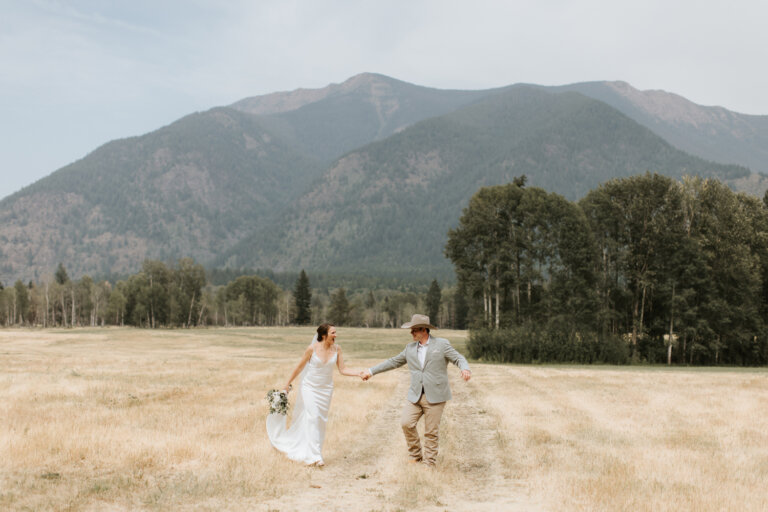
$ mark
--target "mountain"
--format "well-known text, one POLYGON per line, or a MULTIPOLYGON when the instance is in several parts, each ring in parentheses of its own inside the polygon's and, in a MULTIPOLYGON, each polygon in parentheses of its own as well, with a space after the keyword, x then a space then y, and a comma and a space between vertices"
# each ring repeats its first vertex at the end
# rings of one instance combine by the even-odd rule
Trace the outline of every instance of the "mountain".
MULTIPOLYGON (((753 172, 768 175, 768 115, 750 115, 733 112, 721 107, 700 106, 678 95, 660 90, 640 91, 625 82, 590 82, 547 88, 554 91, 575 91, 608 104, 649 129, 679 149, 715 162, 740 165, 750 168, 753 172)), ((762 194, 768 187, 768 179, 755 176, 731 183, 738 190, 762 194)))
POLYGON ((650 170, 677 177, 684 173, 718 176, 733 184, 750 176, 749 170, 741 166, 713 164, 680 151, 613 105, 580 92, 516 86, 478 91, 449 91, 426 88, 369 73, 320 89, 295 91, 245 99, 232 105, 190 115, 146 135, 111 142, 0 202, 0 282, 35 279, 51 273, 61 261, 72 275, 134 272, 145 258, 172 260, 187 255, 206 265, 241 266, 294 270, 299 268, 389 274, 432 271, 450 275, 450 267, 441 254, 446 232, 457 220, 462 208, 479 186, 503 183, 525 173, 532 184, 576 199, 606 179, 650 170))
POLYGON ((376 74, 365 73, 353 77, 341 84, 334 84, 319 90, 299 90, 287 93, 278 93, 244 99, 230 106, 235 109, 252 115, 261 116, 271 129, 304 153, 329 161, 370 142, 383 139, 421 120, 442 115, 494 93, 494 89, 478 91, 440 90, 418 86, 376 74))
POLYGON ((306 268, 339 272, 350 269, 368 273, 426 273, 445 275, 451 267, 442 255, 448 229, 455 226, 464 206, 478 187, 506 183, 519 174, 528 176, 530 185, 561 193, 574 201, 608 179, 651 171, 680 179, 685 174, 696 174, 730 180, 750 174, 744 167, 711 163, 678 150, 642 126, 606 104, 573 92, 555 93, 528 86, 514 86, 447 115, 422 121, 392 136, 345 155, 331 166, 314 187, 288 212, 280 228, 260 231, 236 246, 226 259, 228 264, 257 266, 283 270, 306 268))
POLYGON ((16 274, 21 269, 38 273, 49 271, 61 260, 76 273, 126 271, 147 257, 174 258, 179 254, 188 254, 202 261, 211 260, 219 248, 230 246, 250 231, 253 219, 268 218, 276 206, 291 200, 298 184, 314 178, 323 168, 321 163, 299 152, 264 128, 257 118, 224 107, 204 113, 190 115, 171 125, 144 136, 110 142, 81 160, 62 169, 0 202, 0 236, 3 274, 16 274))
POLYGON ((362 74, 340 84, 313 91, 298 91, 242 100, 229 107, 220 107, 185 117, 164 128, 142 136, 110 142, 76 162, 0 201, 0 282, 33 279, 50 272, 62 261, 73 275, 133 272, 145 258, 174 259, 185 254, 208 264, 260 226, 270 226, 280 218, 282 208, 293 203, 332 162, 347 151, 385 137, 421 119, 438 116, 486 96, 494 91, 446 91, 417 86, 379 75, 362 74))

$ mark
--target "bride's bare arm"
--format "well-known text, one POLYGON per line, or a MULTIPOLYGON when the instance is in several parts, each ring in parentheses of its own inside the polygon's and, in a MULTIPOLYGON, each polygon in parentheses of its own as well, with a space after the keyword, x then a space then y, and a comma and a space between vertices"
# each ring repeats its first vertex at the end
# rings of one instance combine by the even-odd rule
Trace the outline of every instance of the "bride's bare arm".
POLYGON ((311 357, 313 352, 311 344, 306 350, 298 364, 290 376, 284 388, 287 391, 290 387, 291 383, 299 374, 302 370, 311 357))
POLYGON ((347 376, 355 376, 355 377, 359 376, 360 370, 355 371, 347 368, 344 362, 341 347, 337 347, 338 352, 337 361, 337 366, 341 374, 347 376))

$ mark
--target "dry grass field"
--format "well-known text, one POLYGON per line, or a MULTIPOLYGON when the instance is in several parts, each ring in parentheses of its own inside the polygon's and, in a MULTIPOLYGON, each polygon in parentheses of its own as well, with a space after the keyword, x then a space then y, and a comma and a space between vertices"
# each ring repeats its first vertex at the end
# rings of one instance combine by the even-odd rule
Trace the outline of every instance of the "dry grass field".
MULTIPOLYGON (((150 331, 132 329, 0 330, 0 510, 166 510, 347 511, 445 510, 768 511, 768 372, 764 369, 749 370, 473 365, 473 380, 463 383, 456 368, 450 367, 454 400, 447 406, 441 427, 441 452, 436 469, 409 466, 398 418, 409 378, 404 369, 382 374, 365 383, 335 374, 336 386, 324 449, 325 469, 308 468, 288 460, 271 448, 265 434, 266 391, 281 384, 312 336, 312 328, 150 331)), ((399 352, 410 337, 405 330, 338 329, 348 366, 367 366, 399 352)), ((463 351, 466 332, 439 331, 463 351)))

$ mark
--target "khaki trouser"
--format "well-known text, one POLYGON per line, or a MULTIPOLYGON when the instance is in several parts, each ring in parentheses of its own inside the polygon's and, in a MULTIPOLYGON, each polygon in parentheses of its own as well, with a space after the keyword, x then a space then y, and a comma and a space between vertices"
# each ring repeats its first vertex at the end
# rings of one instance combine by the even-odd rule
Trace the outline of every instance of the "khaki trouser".
POLYGON ((402 413, 401 424, 408 447, 410 457, 414 460, 434 465, 438 452, 438 435, 439 425, 446 402, 431 404, 427 401, 423 392, 417 404, 407 401, 402 413), (423 455, 419 436, 416 426, 422 414, 425 418, 424 423, 425 430, 423 455))

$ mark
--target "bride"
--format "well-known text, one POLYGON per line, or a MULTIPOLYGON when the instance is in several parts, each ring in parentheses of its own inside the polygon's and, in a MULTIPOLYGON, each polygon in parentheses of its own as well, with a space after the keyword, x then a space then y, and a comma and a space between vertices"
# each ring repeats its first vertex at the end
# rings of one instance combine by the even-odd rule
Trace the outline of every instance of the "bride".
POLYGON ((288 379, 284 388, 286 393, 290 390, 292 381, 301 373, 301 383, 293 410, 292 420, 290 428, 286 428, 286 416, 278 413, 268 414, 266 423, 268 436, 273 446, 285 454, 290 459, 312 465, 323 466, 322 449, 333 388, 333 368, 334 362, 343 376, 360 376, 359 372, 348 370, 344 364, 341 348, 335 344, 336 330, 334 326, 326 323, 319 326, 316 335, 288 379))

